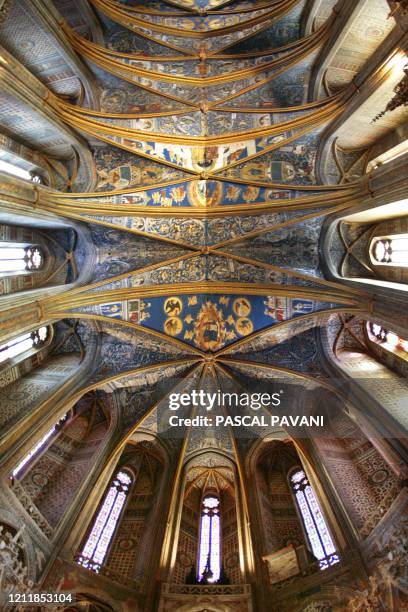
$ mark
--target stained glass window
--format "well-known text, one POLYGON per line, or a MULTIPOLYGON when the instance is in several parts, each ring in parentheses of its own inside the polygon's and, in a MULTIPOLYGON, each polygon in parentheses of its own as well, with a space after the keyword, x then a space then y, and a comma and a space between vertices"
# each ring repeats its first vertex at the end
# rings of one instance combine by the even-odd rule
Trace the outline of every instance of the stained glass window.
POLYGON ((7 360, 17 356, 32 348, 41 348, 48 339, 49 333, 48 327, 44 326, 33 332, 26 333, 21 335, 5 344, 0 346, 0 364, 7 360))
POLYGON ((369 322, 367 325, 367 330, 370 340, 379 344, 391 352, 400 351, 408 355, 408 341, 402 338, 393 332, 386 329, 380 325, 375 323, 369 322))
POLYGON ((309 542, 313 553, 320 563, 320 568, 324 569, 339 562, 339 557, 328 529, 325 520, 314 492, 303 470, 298 470, 291 475, 290 479, 298 507, 301 514, 309 542))
POLYGON ((372 262, 376 265, 391 265, 401 267, 408 267, 408 234, 398 234, 387 237, 374 237, 371 242, 370 249, 370 254, 372 262))
POLYGON ((51 440, 57 436, 62 426, 66 421, 68 417, 68 414, 66 414, 53 425, 51 429, 47 432, 19 463, 12 472, 12 477, 15 478, 21 474, 25 468, 27 468, 34 458, 40 454, 51 440))
POLYGON ((117 525, 122 513, 124 505, 132 483, 132 478, 128 472, 120 470, 114 478, 106 494, 103 502, 94 522, 92 529, 80 554, 77 559, 77 563, 90 570, 99 573, 105 559, 107 551, 117 525))
POLYGON ((0 272, 7 273, 12 273, 14 272, 21 273, 40 270, 44 262, 44 257, 41 248, 37 246, 27 246, 23 244, 13 243, 0 243, 0 272))
POLYGON ((198 564, 198 580, 213 583, 218 581, 220 577, 221 563, 221 544, 220 521, 220 502, 218 498, 209 494, 203 500, 202 505, 200 527, 199 553, 198 564))

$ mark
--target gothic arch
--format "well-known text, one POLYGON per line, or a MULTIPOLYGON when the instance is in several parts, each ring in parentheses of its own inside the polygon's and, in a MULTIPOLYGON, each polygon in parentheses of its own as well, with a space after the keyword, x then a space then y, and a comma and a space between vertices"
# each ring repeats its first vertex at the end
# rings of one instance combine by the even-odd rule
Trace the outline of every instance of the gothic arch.
MULTIPOLYGON (((374 427, 377 431, 377 436, 388 438, 398 438, 401 427, 405 429, 408 425, 405 418, 404 397, 406 390, 405 380, 399 376, 400 367, 395 362, 395 358, 391 353, 384 364, 385 356, 378 350, 376 345, 371 345, 364 331, 366 319, 353 318, 342 320, 334 316, 327 329, 322 334, 322 346, 329 362, 336 373, 349 386, 352 393, 354 387, 361 390, 351 402, 352 411, 357 412, 359 404, 365 406, 374 427)), ((405 372, 405 360, 401 366, 405 372)), ((365 410, 360 410, 363 415, 365 410)))
POLYGON ((373 240, 375 236, 397 235, 404 235, 406 221, 405 212, 405 201, 391 193, 383 195, 374 207, 372 202, 367 201, 360 205, 358 212, 331 220, 326 225, 324 240, 322 244, 326 268, 332 278, 343 279, 349 284, 359 285, 368 291, 372 291, 372 287, 390 289, 397 294, 408 291, 405 267, 375 265, 370 254, 373 240), (339 262, 339 251, 341 254, 339 262))
MULTIPOLYGON (((102 566, 98 572, 123 584, 129 588, 145 589, 144 583, 149 579, 147 569, 149 562, 148 558, 157 554, 152 548, 149 542, 156 531, 156 524, 163 509, 163 496, 165 489, 165 479, 166 469, 161 462, 164 457, 163 449, 156 439, 141 439, 130 443, 124 449, 119 459, 114 465, 106 484, 112 482, 112 476, 124 471, 130 475, 132 479, 125 504, 110 540, 102 566)), ((91 493, 94 498, 94 510, 90 521, 85 521, 81 546, 77 550, 76 557, 81 565, 86 565, 81 551, 94 526, 95 518, 105 502, 106 488, 101 498, 91 493)))
POLYGON ((332 535, 333 543, 340 555, 343 538, 340 526, 336 520, 328 502, 327 483, 319 481, 312 465, 302 450, 302 445, 291 439, 284 430, 277 430, 255 444, 247 463, 248 480, 256 483, 256 495, 251 498, 252 524, 256 534, 258 553, 264 562, 262 570, 265 582, 274 585, 274 554, 293 546, 299 566, 298 572, 305 572, 308 564, 316 563, 312 551, 312 541, 306 530, 304 521, 293 491, 290 478, 291 474, 300 470, 304 470, 323 511, 324 519, 328 525, 332 535), (265 468, 267 462, 269 467, 265 468))
POLYGON ((194 569, 196 580, 200 580, 198 564, 200 542, 199 538, 200 530, 201 503, 205 496, 210 494, 216 495, 220 499, 221 549, 221 555, 220 564, 224 569, 232 583, 237 584, 242 583, 242 551, 240 542, 242 537, 239 533, 242 529, 242 520, 240 506, 240 499, 243 494, 240 484, 235 461, 218 450, 206 449, 196 454, 187 460, 183 468, 183 472, 180 482, 180 500, 172 564, 167 581, 175 582, 179 584, 185 583, 186 577, 194 569), (228 529, 228 536, 224 535, 228 529))
MULTIPOLYGON (((386 0, 150 0, 134 5, 118 0, 80 0, 56 0, 48 12, 45 0, 33 0, 36 28, 18 17, 30 2, 22 0, 0 8, 1 77, 0 123, 12 138, 0 140, 9 157, 27 169, 26 180, 0 175, 0 223, 29 226, 36 235, 53 233, 62 249, 64 232, 77 236, 58 258, 65 273, 77 255, 78 272, 73 279, 0 296, 0 343, 43 324, 54 326, 53 342, 35 357, 28 355, 0 398, 10 416, 1 441, 3 482, 14 472, 16 488, 4 486, 0 499, 21 518, 38 550, 36 588, 75 591, 82 599, 78 606, 112 610, 223 612, 324 610, 326 606, 348 608, 355 592, 367 588, 368 598, 378 596, 367 575, 375 581, 380 570, 396 577, 396 550, 400 551, 408 454, 399 423, 372 376, 366 389, 348 373, 342 348, 351 348, 366 367, 390 365, 380 343, 372 346, 356 332, 357 321, 370 320, 408 339, 408 319, 401 275, 353 280, 346 266, 364 246, 345 244, 335 232, 346 224, 372 225, 388 236, 407 192, 406 159, 401 153, 406 108, 384 116, 379 112, 398 80, 408 36, 404 8, 393 6, 390 20, 386 0), (208 395, 223 391, 240 396, 273 390, 284 394, 287 404, 262 407, 219 399, 208 406, 208 395), (323 431, 303 425, 274 429, 275 416, 324 416, 323 431), (57 437, 55 421, 71 410, 77 415, 57 437), (329 535, 336 548, 322 557, 312 541, 316 534, 323 549, 329 535), (333 348, 324 346, 336 315, 342 332, 334 328, 333 348), (29 182, 29 171, 38 172, 49 184, 29 182), (231 416, 265 417, 241 424, 231 416), (343 254, 348 261, 341 274, 337 267, 343 254), (174 430, 169 415, 180 418, 174 430), (42 383, 37 398, 28 397, 42 383)), ((404 398, 402 366, 392 389, 404 398)))
POLYGON ((3 427, 6 434, 10 426, 13 430, 13 434, 3 435, 2 441, 3 447, 7 452, 3 459, 3 466, 10 467, 10 448, 22 455, 29 451, 34 441, 40 439, 53 424, 70 410, 75 402, 67 403, 66 396, 87 379, 92 362, 98 352, 98 338, 94 330, 92 326, 86 353, 82 354, 79 350, 73 351, 68 347, 67 351, 62 350, 57 354, 47 356, 47 359, 36 367, 21 372, 22 377, 17 376, 15 380, 5 380, 5 385, 0 391, 4 407, 8 409, 3 411, 3 427), (34 439, 28 432, 29 426, 35 422, 37 426, 34 439), (19 430, 18 447, 16 443, 16 434, 19 430))
POLYGON ((18 478, 19 486, 27 493, 38 510, 55 531, 63 521, 68 509, 81 494, 81 486, 92 468, 103 453, 109 441, 109 416, 104 413, 98 405, 91 401, 88 409, 84 406, 67 417, 67 421, 58 427, 58 432, 51 438, 51 442, 39 451, 17 475, 13 471, 14 479, 18 478))

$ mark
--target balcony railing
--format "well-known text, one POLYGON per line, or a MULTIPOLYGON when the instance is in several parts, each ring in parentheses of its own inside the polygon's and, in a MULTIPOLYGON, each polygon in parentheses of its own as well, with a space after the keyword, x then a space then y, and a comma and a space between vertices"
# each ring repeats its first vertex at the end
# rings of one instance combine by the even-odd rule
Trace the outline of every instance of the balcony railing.
POLYGON ((162 595, 220 595, 246 596, 247 597, 251 595, 251 588, 249 584, 227 585, 194 585, 172 584, 167 583, 162 585, 162 595))

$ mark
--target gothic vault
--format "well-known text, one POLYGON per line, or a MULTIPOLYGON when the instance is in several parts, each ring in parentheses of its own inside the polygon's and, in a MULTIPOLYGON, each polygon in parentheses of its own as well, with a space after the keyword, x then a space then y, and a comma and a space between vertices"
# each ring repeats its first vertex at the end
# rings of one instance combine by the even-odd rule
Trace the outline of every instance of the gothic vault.
POLYGON ((366 612, 408 610, 407 540, 408 385, 408 251, 407 2, 373 0, 0 0, 0 560, 1 610, 115 612, 366 612), (281 399, 272 405, 233 404, 233 398, 276 393, 281 399), (218 399, 209 410, 201 399, 211 394, 218 399), (46 607, 34 593, 55 597, 46 607), (171 406, 184 393, 190 400, 171 406))

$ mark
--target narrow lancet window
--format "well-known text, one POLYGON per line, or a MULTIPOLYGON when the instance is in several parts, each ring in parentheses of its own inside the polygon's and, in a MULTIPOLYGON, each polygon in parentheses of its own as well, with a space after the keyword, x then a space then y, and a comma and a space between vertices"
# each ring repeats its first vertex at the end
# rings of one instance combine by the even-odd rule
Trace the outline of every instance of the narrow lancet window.
POLYGON ((408 341, 402 338, 393 332, 386 329, 380 325, 375 323, 369 322, 367 325, 367 332, 370 339, 374 342, 383 346, 387 350, 391 352, 400 352, 408 355, 408 341))
POLYGON ((199 554, 198 565, 198 580, 204 582, 213 583, 218 581, 220 577, 221 565, 220 501, 217 496, 209 495, 204 497, 202 504, 200 527, 199 554))
POLYGON ((12 478, 16 478, 22 475, 29 467, 32 463, 45 449, 52 440, 57 437, 62 426, 67 420, 68 414, 59 419, 51 428, 23 458, 14 469, 11 474, 12 478))
POLYGON ((302 519, 305 530, 314 556, 318 559, 321 569, 324 569, 340 561, 318 502, 313 490, 303 470, 298 470, 290 475, 290 481, 302 519))
POLYGON ((12 340, 0 346, 0 364, 21 354, 30 349, 35 348, 39 349, 45 344, 49 335, 48 327, 44 326, 35 331, 23 334, 12 340))
POLYGON ((371 242, 370 249, 370 256, 374 265, 386 265, 400 267, 408 267, 408 234, 398 234, 393 236, 383 237, 374 237, 371 242))
POLYGON ((0 244, 0 273, 20 273, 31 272, 39 270, 43 267, 44 259, 43 253, 40 247, 36 246, 28 246, 16 243, 0 244))
POLYGON ((122 515, 124 506, 132 483, 132 478, 130 474, 124 470, 120 470, 114 478, 106 494, 101 507, 94 522, 92 529, 80 554, 77 559, 77 563, 90 570, 99 573, 105 559, 108 549, 116 528, 122 515))
POLYGON ((5 172, 14 176, 36 183, 41 183, 42 181, 41 177, 35 172, 26 169, 13 163, 0 159, 0 171, 5 172))

